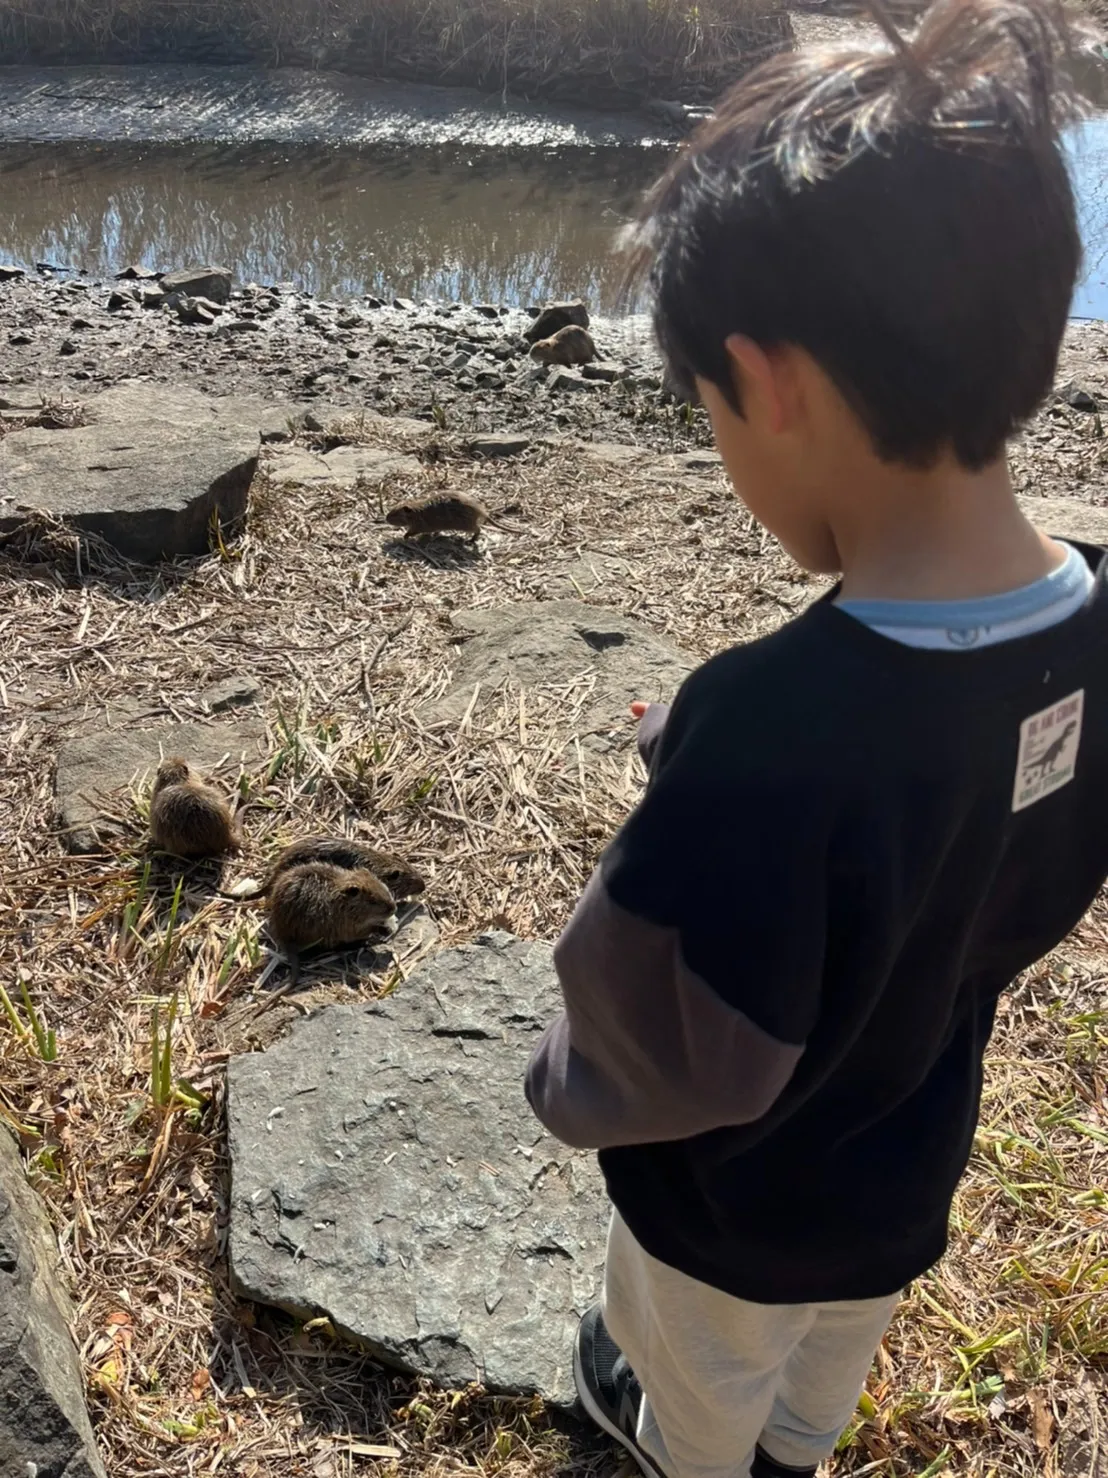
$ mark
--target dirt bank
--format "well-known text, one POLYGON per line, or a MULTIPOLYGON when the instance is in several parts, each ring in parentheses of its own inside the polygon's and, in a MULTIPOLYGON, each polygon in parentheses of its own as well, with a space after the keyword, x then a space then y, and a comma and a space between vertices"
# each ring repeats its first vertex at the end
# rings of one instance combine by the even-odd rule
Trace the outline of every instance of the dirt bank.
MULTIPOLYGON (((20 404, 71 400, 126 379, 165 384, 184 383, 215 394, 256 393, 307 408, 359 409, 415 417, 459 436, 504 429, 565 432, 589 438, 676 449, 709 444, 704 415, 674 404, 662 388, 662 369, 645 317, 594 320, 591 328, 601 359, 595 378, 536 364, 522 335, 533 319, 527 312, 484 305, 320 301, 282 285, 240 287, 210 325, 183 323, 176 312, 139 306, 144 294, 156 295, 157 285, 127 281, 100 283, 68 275, 35 273, 0 284, 0 398, 20 404)), ((1101 416, 1055 400, 1038 415, 1012 453, 1022 492, 1108 502, 1101 416)), ((1108 404, 1108 326, 1072 321, 1063 347, 1058 383, 1075 382, 1108 404)))
POLYGON ((509 427, 536 432, 569 427, 588 437, 661 445, 704 441, 706 428, 662 394, 661 368, 644 318, 599 321, 591 326, 601 361, 595 380, 535 364, 521 333, 533 320, 523 311, 448 305, 384 305, 374 299, 343 303, 320 301, 281 287, 239 289, 212 326, 186 325, 175 312, 140 307, 133 294, 147 291, 137 283, 100 284, 39 274, 0 285, 0 343, 5 343, 0 396, 40 395, 49 400, 66 399, 128 379, 187 384, 218 394, 258 391, 282 401, 416 416, 457 434, 509 427))

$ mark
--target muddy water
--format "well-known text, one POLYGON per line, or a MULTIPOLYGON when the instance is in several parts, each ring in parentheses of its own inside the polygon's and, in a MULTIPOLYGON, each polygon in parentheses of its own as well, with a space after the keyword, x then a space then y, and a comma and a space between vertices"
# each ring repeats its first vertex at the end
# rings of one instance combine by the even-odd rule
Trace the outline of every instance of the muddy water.
POLYGON ((0 257, 30 263, 47 262, 105 277, 131 262, 162 269, 198 260, 228 265, 242 281, 287 282, 326 298, 369 294, 524 305, 549 296, 583 294, 604 314, 617 311, 621 267, 611 251, 612 238, 663 161, 644 150, 503 151, 443 149, 323 151, 317 148, 206 145, 152 146, 0 146, 0 257))
MULTIPOLYGON (((583 293, 603 315, 622 311, 620 264, 611 251, 612 238, 667 157, 644 119, 531 108, 473 94, 300 73, 172 67, 154 68, 0 69, 0 261, 48 262, 103 278, 131 262, 162 269, 198 261, 219 261, 245 281, 288 282, 325 298, 373 294, 523 305, 547 297, 583 293)), ((1076 316, 1108 318, 1108 117, 1085 124, 1071 148, 1086 249, 1085 274, 1073 303, 1076 316)))
POLYGON ((371 80, 324 72, 242 66, 150 66, 0 67, 0 137, 9 141, 132 141, 168 143, 199 141, 400 145, 555 148, 638 146, 659 142, 659 125, 639 113, 611 114, 570 106, 540 106, 465 89, 371 80))

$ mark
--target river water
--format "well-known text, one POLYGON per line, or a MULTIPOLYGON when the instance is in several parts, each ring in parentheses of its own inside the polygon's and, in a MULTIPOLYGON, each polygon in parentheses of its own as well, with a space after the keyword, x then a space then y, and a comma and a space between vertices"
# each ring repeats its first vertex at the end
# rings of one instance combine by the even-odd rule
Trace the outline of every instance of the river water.
POLYGON ((0 147, 0 256, 26 263, 47 262, 105 277, 131 262, 159 269, 199 261, 225 264, 244 281, 289 282, 328 299, 373 294, 523 305, 549 297, 583 295, 605 315, 618 311, 621 268, 611 249, 613 235, 665 158, 643 150, 499 151, 448 146, 404 150, 394 145, 337 151, 312 146, 234 145, 124 145, 10 145, 0 147))
MULTIPOLYGON (((0 261, 48 264, 102 278, 132 263, 162 270, 197 261, 219 262, 246 281, 285 282, 327 298, 378 295, 525 305, 543 298, 581 294, 606 316, 627 309, 613 237, 667 157, 648 121, 567 110, 540 110, 457 92, 303 74, 196 68, 0 69, 0 261)), ((1086 249, 1084 277, 1073 302, 1075 316, 1108 318, 1108 117, 1085 123, 1071 149, 1086 249)))

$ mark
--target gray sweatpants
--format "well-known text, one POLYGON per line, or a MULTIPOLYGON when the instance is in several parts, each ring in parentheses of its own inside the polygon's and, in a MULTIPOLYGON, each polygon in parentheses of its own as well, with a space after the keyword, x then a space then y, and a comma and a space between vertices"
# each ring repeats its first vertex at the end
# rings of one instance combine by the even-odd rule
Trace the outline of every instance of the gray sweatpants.
POLYGON ((876 1349, 892 1317, 899 1297, 822 1304, 764 1305, 741 1300, 695 1280, 652 1258, 639 1246, 617 1212, 610 1227, 604 1296, 604 1321, 644 1387, 637 1439, 668 1478, 746 1478, 757 1444, 781 1464, 810 1467, 830 1455, 851 1418, 876 1349))

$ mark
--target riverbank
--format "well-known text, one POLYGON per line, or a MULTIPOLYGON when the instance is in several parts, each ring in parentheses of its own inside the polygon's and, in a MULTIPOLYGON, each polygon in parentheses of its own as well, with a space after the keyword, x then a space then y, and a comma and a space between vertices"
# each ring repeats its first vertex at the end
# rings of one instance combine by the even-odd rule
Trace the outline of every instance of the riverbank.
POLYGON ((526 311, 482 305, 321 301, 283 287, 241 287, 208 324, 183 321, 179 312, 141 304, 160 299, 156 282, 98 283, 34 273, 0 286, 0 343, 5 344, 0 399, 69 400, 130 379, 156 384, 183 383, 217 395, 259 393, 310 408, 317 406, 417 417, 459 436, 505 427, 536 433, 572 427, 578 436, 655 445, 696 445, 707 440, 707 428, 664 395, 660 363, 645 318, 599 319, 590 324, 600 360, 585 373, 535 363, 522 333, 533 321, 526 311))
POLYGON ((287 0, 97 0, 41 0, 31 8, 18 0, 0 0, 0 62, 77 63, 162 62, 236 63, 332 69, 357 75, 475 87, 484 91, 609 108, 637 107, 652 98, 709 101, 760 57, 791 43, 789 19, 781 0, 711 0, 690 8, 668 0, 596 0, 583 9, 562 0, 526 11, 501 0, 429 0, 337 0, 327 5, 287 0))
MULTIPOLYGON (((339 301, 315 298, 286 284, 235 286, 229 300, 196 314, 165 306, 155 277, 97 282, 70 273, 31 271, 0 280, 0 400, 18 406, 66 403, 126 381, 163 385, 183 384, 216 395, 254 394, 302 408, 415 418, 459 438, 510 428, 539 438, 553 432, 668 451, 709 445, 710 435, 703 413, 675 404, 663 387, 662 367, 645 315, 591 319, 598 360, 584 369, 535 363, 524 335, 533 314, 491 303, 480 306, 367 298, 339 301)), ((1012 454, 1021 493, 1108 504, 1100 413, 1052 400, 1034 420, 1012 454)), ((1108 324, 1071 320, 1060 359, 1059 384, 1075 382, 1100 404, 1108 405, 1108 324)))
MULTIPOLYGON (((242 291, 208 327, 126 299, 144 284, 35 280, 0 284, 0 437, 24 423, 79 426, 81 398, 122 380, 267 397, 297 441, 265 456, 304 454, 307 479, 258 477, 241 532, 220 531, 207 555, 160 566, 125 565, 46 533, 0 549, 0 844, 5 978, 24 981, 56 1039, 56 1061, 43 1061, 30 1034, 0 1029, 1 1101, 57 1234, 96 1432, 111 1475, 233 1473, 249 1478, 610 1478, 618 1469, 609 1444, 534 1400, 440 1393, 347 1347, 323 1314, 304 1323, 240 1298, 228 1278, 230 1182, 223 1079, 229 1055, 261 1049, 306 1012, 419 988, 410 961, 500 928, 532 941, 555 938, 604 843, 639 793, 643 777, 624 747, 596 758, 598 684, 588 664, 611 643, 634 655, 623 621, 697 659, 778 627, 818 592, 733 499, 708 441, 702 415, 663 404, 657 384, 628 384, 658 370, 640 325, 593 325, 616 381, 572 389, 538 376, 517 340, 526 315, 468 308, 328 304, 285 292, 242 291), (117 831, 101 857, 68 856, 59 831, 65 785, 58 760, 78 746, 100 764, 148 723, 209 738, 216 759, 239 750, 219 726, 246 724, 260 737, 240 778, 235 759, 218 777, 245 800, 246 853, 227 865, 227 882, 259 874, 283 844, 309 832, 349 831, 407 857, 425 874, 432 931, 394 967, 369 950, 309 965, 294 992, 267 947, 260 911, 216 894, 196 869, 181 887, 144 868, 144 782, 127 771, 109 806, 117 831), (491 662, 455 719, 436 716, 488 619, 569 599, 593 606, 578 670, 551 672, 549 643, 517 644, 531 675, 495 694, 491 662), (414 549, 379 520, 386 502, 441 490, 478 496, 514 527, 488 530, 475 547, 445 538, 414 549), (177 998, 171 1075, 181 1097, 150 1102, 152 1013, 177 998), (336 452, 397 471, 327 481, 336 452), (510 455, 484 460, 469 433, 515 430, 510 455)), ((1102 1078, 1108 1016, 1108 897, 1063 946, 1001 1001, 974 1158, 956 1206, 950 1254, 906 1297, 836 1464, 840 1475, 1100 1478, 1107 1425, 1104 1195, 1108 1137, 1102 1078)), ((1069 328, 1058 390, 1012 453, 1018 487, 1055 517, 1108 504, 1101 406, 1108 405, 1108 330, 1088 323, 1069 328)), ((159 427, 140 410, 125 461, 153 453, 159 427)), ((449 1167, 463 1204, 474 1168, 460 1143, 449 1167)))

